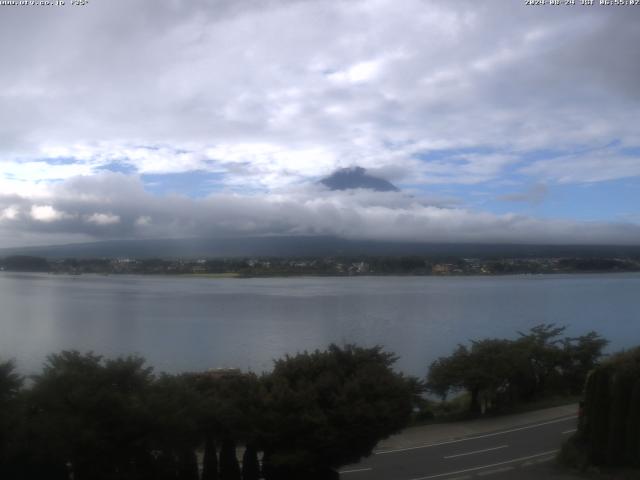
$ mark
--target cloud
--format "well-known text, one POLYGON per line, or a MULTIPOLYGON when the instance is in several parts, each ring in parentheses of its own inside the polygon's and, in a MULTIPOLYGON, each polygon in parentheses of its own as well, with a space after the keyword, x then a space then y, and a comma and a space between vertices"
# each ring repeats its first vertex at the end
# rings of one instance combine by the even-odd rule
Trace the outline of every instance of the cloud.
POLYGON ((152 221, 150 216, 139 216, 135 221, 135 225, 141 227, 145 227, 151 224, 152 221))
MULTIPOLYGON (((39 222, 54 222, 68 217, 69 215, 67 213, 57 210, 50 205, 32 205, 30 212, 31 217, 35 220, 39 222)), ((12 217, 15 218, 15 215, 12 217)))
POLYGON ((81 162, 72 161, 68 163, 52 163, 42 160, 36 161, 25 161, 21 162, 15 161, 6 161, 0 163, 0 173, 5 177, 21 181, 27 181, 35 179, 39 181, 52 181, 65 179, 80 175, 86 175, 92 172, 91 166, 81 162))
MULTIPOLYGON (((49 239, 54 235, 88 239, 208 237, 254 235, 336 235, 349 238, 406 241, 445 242, 586 243, 637 243, 640 239, 640 225, 547 220, 512 214, 500 215, 476 211, 457 206, 447 207, 426 203, 421 199, 399 192, 374 192, 366 190, 331 192, 315 186, 281 195, 260 195, 217 194, 200 199, 155 196, 144 191, 140 181, 122 174, 108 173, 97 176, 79 178, 60 183, 46 205, 23 199, 19 210, 30 215, 13 214, 0 220, 0 232, 19 232, 25 237, 38 233, 49 239)), ((13 197, 0 197, 0 210, 4 211, 17 203, 13 197)))
POLYGON ((382 64, 381 60, 373 60, 369 61, 365 61, 359 62, 349 67, 345 70, 335 72, 328 75, 329 80, 339 83, 363 83, 374 79, 381 69, 382 64))
POLYGON ((17 207, 13 205, 11 205, 5 208, 4 208, 0 214, 0 220, 14 220, 18 215, 19 211, 17 207))
POLYGON ((414 178, 414 182, 430 184, 439 183, 477 184, 501 177, 504 170, 518 161, 517 156, 501 154, 488 154, 471 153, 462 155, 454 154, 450 155, 445 159, 433 160, 425 159, 421 176, 414 178))
POLYGON ((95 213, 85 217, 87 222, 96 224, 97 225, 109 225, 116 224, 120 222, 120 216, 109 213, 95 213))
POLYGON ((591 183, 640 176, 640 155, 624 155, 615 149, 608 149, 592 153, 574 155, 538 161, 522 169, 525 174, 539 177, 551 182, 562 183, 591 183))
POLYGON ((0 42, 21 47, 2 51, 0 106, 0 225, 5 243, 48 242, 53 240, 188 235, 326 233, 410 239, 505 241, 524 239, 629 241, 635 236, 635 225, 551 221, 473 210, 466 185, 509 201, 536 201, 544 196, 540 186, 521 193, 505 191, 505 185, 593 183, 640 176, 638 155, 629 153, 640 147, 638 125, 640 50, 612 46, 640 44, 640 31, 628 10, 601 6, 560 9, 527 9, 517 2, 432 1, 406 0, 401 8, 392 0, 151 1, 97 0, 86 8, 35 9, 5 8, 0 17, 0 42), (324 196, 309 187, 335 170, 356 165, 380 175, 414 195, 372 197, 368 192, 324 196), (150 195, 148 182, 164 183, 153 191, 170 192, 172 174, 201 174, 209 180, 198 199, 150 195), (45 48, 41 45, 64 45, 70 48, 45 48))
POLYGON ((637 45, 640 35, 631 17, 620 9, 602 7, 534 10, 511 4, 407 0, 401 9, 391 0, 230 2, 130 2, 117 0, 95 2, 87 9, 59 8, 49 12, 7 8, 0 20, 0 41, 21 45, 20 51, 3 51, 3 84, 8 85, 0 95, 0 119, 5 127, 0 135, 0 177, 36 181, 53 181, 92 173, 113 160, 134 168, 137 173, 176 173, 199 170, 224 173, 221 181, 235 188, 246 183, 253 188, 278 188, 355 164, 372 169, 402 163, 427 182, 463 184, 490 181, 506 172, 489 164, 487 174, 474 169, 475 159, 461 166, 455 160, 432 163, 416 162, 414 157, 432 149, 488 148, 505 158, 536 149, 603 145, 615 138, 627 146, 640 145, 640 135, 634 125, 639 99, 635 81, 640 73, 640 52, 614 50, 609 45, 637 45), (42 159, 63 156, 76 162, 54 166, 42 159), (44 44, 73 45, 53 52, 38 47, 44 44))

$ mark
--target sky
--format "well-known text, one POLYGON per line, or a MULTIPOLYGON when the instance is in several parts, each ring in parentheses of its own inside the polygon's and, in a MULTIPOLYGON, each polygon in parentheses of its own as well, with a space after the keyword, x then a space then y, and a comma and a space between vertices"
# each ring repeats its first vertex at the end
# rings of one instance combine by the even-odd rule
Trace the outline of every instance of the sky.
POLYGON ((640 49, 640 6, 528 6, 523 1, 469 0, 91 0, 80 7, 67 0, 64 5, 0 5, 0 247, 57 244, 111 239, 203 237, 258 235, 323 235, 396 241, 581 244, 640 244, 640 49), (357 166, 398 186, 400 192, 330 191, 319 182, 337 169, 357 166))

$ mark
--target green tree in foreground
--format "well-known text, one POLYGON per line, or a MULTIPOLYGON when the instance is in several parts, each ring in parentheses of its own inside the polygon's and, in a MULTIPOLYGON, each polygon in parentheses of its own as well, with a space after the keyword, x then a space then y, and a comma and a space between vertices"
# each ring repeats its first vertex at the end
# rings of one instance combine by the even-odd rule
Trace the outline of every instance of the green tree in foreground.
POLYGON ((234 441, 227 437, 222 443, 220 454, 220 480, 241 480, 241 475, 240 468, 236 454, 236 445, 234 441))
POLYGON ((255 446, 251 444, 246 446, 245 451, 243 455, 242 468, 242 480, 259 480, 260 476, 260 467, 259 462, 257 456, 257 451, 255 446))
POLYGON ((475 413, 480 413, 482 409, 482 404, 488 404, 494 401, 500 392, 504 391, 508 385, 508 380, 514 376, 514 352, 511 344, 507 340, 491 339, 473 342, 470 349, 464 346, 459 346, 452 356, 439 359, 432 364, 428 379, 428 385, 432 393, 445 397, 450 391, 465 390, 470 394, 470 412, 475 413))
POLYGON ((16 442, 16 433, 19 429, 19 411, 20 405, 18 401, 18 396, 23 383, 23 378, 15 372, 15 365, 13 361, 7 361, 5 362, 0 362, 0 478, 8 477, 13 474, 12 470, 17 466, 16 456, 19 446, 16 442))
MULTIPOLYGON (((35 377, 33 388, 28 393, 27 398, 29 414, 28 420, 32 437, 34 454, 42 454, 57 466, 69 464, 76 480, 126 477, 150 462, 146 439, 152 419, 146 407, 146 397, 152 378, 150 368, 144 366, 144 360, 134 357, 103 361, 101 357, 90 353, 85 355, 75 352, 64 352, 49 356, 41 375, 35 377)), ((37 457, 34 463, 39 464, 37 457)))
POLYGON ((235 445, 255 445, 260 432, 259 426, 263 411, 263 406, 260 379, 254 374, 233 370, 213 371, 185 374, 193 389, 197 392, 199 399, 198 428, 204 441, 203 480, 222 479, 240 479, 240 471, 235 452, 235 445), (219 463, 216 457, 216 445, 221 445, 219 463))
POLYGON ((580 425, 576 441, 587 450, 588 462, 599 465, 621 466, 626 465, 640 467, 640 346, 628 351, 617 354, 591 372, 587 381, 585 391, 584 418, 580 425))
POLYGON ((205 434, 205 440, 203 458, 203 467, 201 480, 218 480, 218 466, 216 442, 213 434, 205 434))
POLYGON ((450 394, 462 391, 469 393, 469 411, 474 414, 490 409, 532 400, 548 394, 576 394, 580 392, 588 373, 597 363, 607 342, 594 332, 575 338, 559 338, 566 328, 550 324, 534 326, 528 333, 520 333, 520 337, 514 340, 504 339, 488 339, 471 342, 470 348, 460 344, 451 356, 439 358, 431 364, 427 378, 427 387, 430 392, 445 398, 450 394))
POLYGON ((3 362, 0 362, 0 405, 4 406, 16 397, 23 383, 23 378, 15 372, 15 363, 12 361, 7 361, 3 362))
POLYGON ((378 347, 366 349, 349 345, 343 348, 331 344, 328 350, 299 354, 276 362, 273 372, 264 379, 265 407, 262 444, 264 451, 265 478, 269 480, 337 478, 334 469, 369 455, 378 441, 402 429, 408 423, 412 408, 413 384, 406 378, 390 369, 397 358, 378 347))
POLYGON ((65 351, 48 357, 41 372, 26 389, 11 363, 0 363, 0 478, 8 480, 175 480, 257 480, 259 473, 258 452, 263 452, 264 475, 270 480, 337 478, 336 468, 369 454, 379 440, 401 429, 407 424, 420 383, 392 371, 395 356, 378 348, 339 347, 332 345, 328 350, 302 354, 276 361, 273 373, 260 377, 235 371, 225 372, 213 371, 175 375, 154 375, 142 358, 129 357, 110 360, 94 354, 65 351), (235 445, 245 446, 242 471, 237 461, 235 445), (199 469, 197 453, 202 453, 202 474, 199 469))
POLYGON ((587 377, 590 371, 596 367, 604 348, 609 342, 593 331, 576 338, 568 338, 563 340, 564 361, 562 365, 563 371, 562 379, 573 394, 582 392, 587 377))

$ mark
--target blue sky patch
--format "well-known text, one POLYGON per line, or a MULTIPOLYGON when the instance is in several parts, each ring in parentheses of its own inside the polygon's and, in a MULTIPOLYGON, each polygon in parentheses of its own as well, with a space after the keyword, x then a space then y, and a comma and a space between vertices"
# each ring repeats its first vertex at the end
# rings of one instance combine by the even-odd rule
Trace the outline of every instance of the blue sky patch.
POLYGON ((169 174, 150 174, 140 175, 146 190, 157 195, 175 194, 179 194, 194 198, 201 198, 221 190, 221 182, 223 175, 219 173, 213 173, 202 171, 193 171, 191 172, 169 174))

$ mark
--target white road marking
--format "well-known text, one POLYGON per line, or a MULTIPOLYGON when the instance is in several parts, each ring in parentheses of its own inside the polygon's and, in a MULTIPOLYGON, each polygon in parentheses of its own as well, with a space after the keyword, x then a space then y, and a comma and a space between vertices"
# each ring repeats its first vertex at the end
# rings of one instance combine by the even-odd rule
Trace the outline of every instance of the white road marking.
POLYGON ((563 431, 562 434, 564 435, 576 432, 578 430, 576 429, 570 429, 572 430, 563 431))
POLYGON ((460 457, 474 454, 487 452, 496 450, 506 448, 509 446, 507 445, 501 445, 501 446, 480 450, 464 453, 447 456, 443 457, 444 459, 448 459, 460 457))
POLYGON ((451 444, 496 436, 523 430, 535 428, 546 425, 568 421, 577 418, 577 414, 569 417, 565 417, 558 419, 533 425, 515 428, 503 431, 497 432, 454 440, 436 443, 420 445, 418 446, 374 452, 375 455, 380 455, 401 452, 438 446, 451 444))
POLYGON ((538 464, 543 463, 545 463, 551 461, 555 459, 555 456, 551 456, 551 457, 534 460, 534 462, 538 464))
POLYGON ((362 469, 343 470, 338 472, 341 474, 355 473, 360 472, 370 471, 373 469, 371 468, 360 468, 362 469))
POLYGON ((486 476, 513 470, 516 467, 510 466, 506 467, 504 467, 487 471, 483 472, 480 472, 476 475, 481 476, 486 476))
POLYGON ((450 472, 427 476, 414 478, 410 480, 426 480, 464 473, 505 465, 510 463, 519 462, 530 459, 553 454, 559 450, 553 450, 532 455, 509 460, 492 464, 461 470, 450 472))

